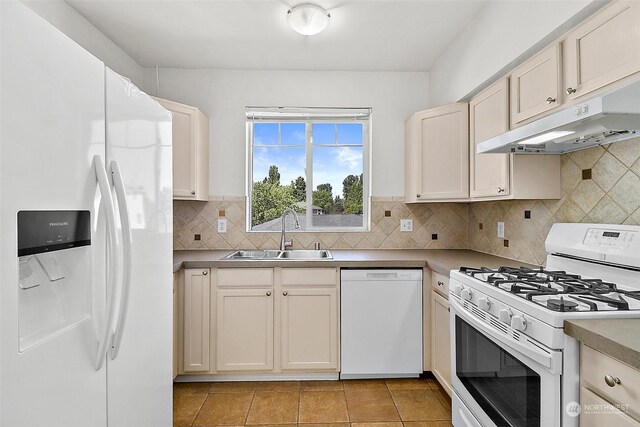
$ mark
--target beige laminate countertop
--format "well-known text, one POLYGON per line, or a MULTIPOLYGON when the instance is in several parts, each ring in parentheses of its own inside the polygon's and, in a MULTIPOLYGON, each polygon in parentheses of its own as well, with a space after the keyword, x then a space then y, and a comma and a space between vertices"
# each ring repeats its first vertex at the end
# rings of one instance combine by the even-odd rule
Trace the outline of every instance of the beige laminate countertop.
POLYGON ((233 251, 226 250, 212 250, 174 251, 174 272, 183 267, 188 268, 273 267, 354 267, 377 268, 392 267, 399 268, 408 267, 421 268, 426 266, 437 272, 448 276, 450 270, 465 266, 474 267, 523 266, 532 267, 530 264, 470 250, 450 249, 417 250, 411 249, 382 249, 359 250, 330 249, 334 259, 330 260, 303 261, 267 260, 220 260, 233 251))
POLYGON ((586 345, 594 349, 621 361, 639 370, 640 370, 640 319, 595 319, 590 320, 568 320, 564 322, 564 330, 567 335, 571 336, 586 345))

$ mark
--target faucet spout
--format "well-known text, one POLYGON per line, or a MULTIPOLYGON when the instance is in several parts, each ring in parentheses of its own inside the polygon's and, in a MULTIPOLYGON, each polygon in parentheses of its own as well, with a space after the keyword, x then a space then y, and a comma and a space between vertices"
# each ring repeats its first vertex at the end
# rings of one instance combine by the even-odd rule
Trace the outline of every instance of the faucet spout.
POLYGON ((289 214, 293 215, 295 223, 294 225, 294 229, 299 229, 300 227, 298 216, 296 212, 292 208, 287 208, 283 213, 281 219, 281 231, 280 250, 283 251, 287 249, 287 247, 291 247, 293 244, 293 240, 286 241, 286 218, 289 214))

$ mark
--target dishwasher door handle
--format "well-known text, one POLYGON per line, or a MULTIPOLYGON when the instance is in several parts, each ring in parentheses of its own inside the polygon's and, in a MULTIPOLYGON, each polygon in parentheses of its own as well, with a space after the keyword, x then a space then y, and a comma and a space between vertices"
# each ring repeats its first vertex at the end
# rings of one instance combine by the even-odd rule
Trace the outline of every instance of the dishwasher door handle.
POLYGON ((394 279, 398 277, 397 273, 385 273, 371 272, 367 272, 366 275, 367 279, 394 279))

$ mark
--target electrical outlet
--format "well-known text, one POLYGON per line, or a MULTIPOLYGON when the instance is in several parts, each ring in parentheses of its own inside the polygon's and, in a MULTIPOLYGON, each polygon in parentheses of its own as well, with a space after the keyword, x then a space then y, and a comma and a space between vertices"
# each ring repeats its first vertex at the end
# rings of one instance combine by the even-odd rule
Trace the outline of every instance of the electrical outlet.
POLYGON ((403 232, 409 232, 413 231, 413 220, 411 219, 402 219, 400 222, 400 231, 403 232))
POLYGON ((500 238, 504 238, 505 236, 505 226, 504 222, 497 222, 497 237, 500 238))
POLYGON ((225 218, 219 218, 217 221, 217 232, 220 233, 226 233, 227 231, 227 219, 225 218))

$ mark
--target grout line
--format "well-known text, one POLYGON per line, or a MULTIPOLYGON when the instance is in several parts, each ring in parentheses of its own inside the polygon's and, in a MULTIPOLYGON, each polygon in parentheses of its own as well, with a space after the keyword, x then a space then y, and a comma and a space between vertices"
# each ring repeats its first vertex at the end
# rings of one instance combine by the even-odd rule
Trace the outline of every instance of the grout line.
POLYGON ((247 425, 248 417, 250 413, 252 406, 257 390, 257 388, 254 388, 250 404, 249 403, 249 407, 247 411, 243 425, 247 425))

